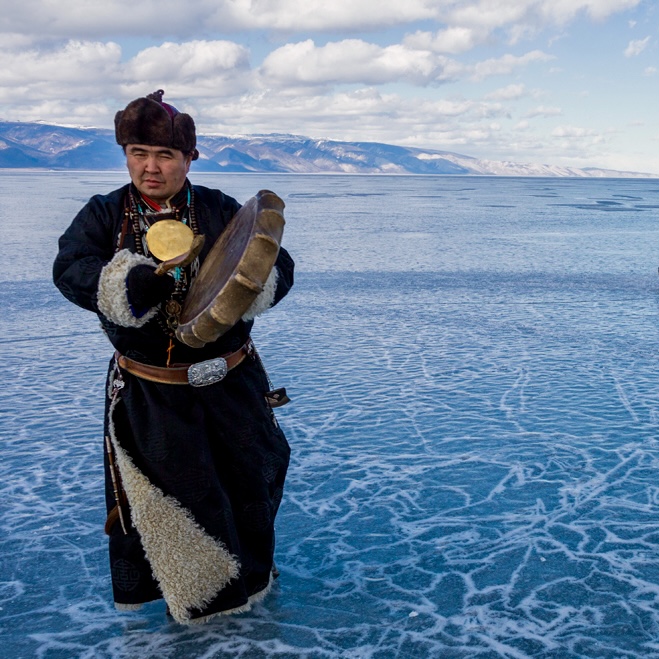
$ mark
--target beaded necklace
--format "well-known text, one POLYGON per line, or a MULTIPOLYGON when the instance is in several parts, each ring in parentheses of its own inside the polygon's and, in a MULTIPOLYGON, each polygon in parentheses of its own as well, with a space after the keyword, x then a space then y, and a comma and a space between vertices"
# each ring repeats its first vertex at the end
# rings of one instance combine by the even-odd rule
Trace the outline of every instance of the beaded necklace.
MULTIPOLYGON (((146 240, 146 235, 152 223, 165 219, 171 219, 182 222, 190 227, 195 236, 199 233, 195 210, 195 199, 194 190, 190 183, 186 180, 185 193, 185 202, 173 205, 164 211, 155 210, 131 183, 129 188, 127 202, 125 210, 125 219, 130 226, 135 239, 135 248, 137 253, 147 256, 149 252, 146 240)), ((174 345, 173 341, 186 293, 191 282, 198 272, 199 262, 196 258, 191 265, 184 268, 176 267, 173 272, 175 283, 175 288, 170 298, 160 305, 156 317, 158 323, 162 330, 170 339, 170 345, 168 349, 168 365, 174 345)), ((174 197, 181 197, 181 192, 174 197)))

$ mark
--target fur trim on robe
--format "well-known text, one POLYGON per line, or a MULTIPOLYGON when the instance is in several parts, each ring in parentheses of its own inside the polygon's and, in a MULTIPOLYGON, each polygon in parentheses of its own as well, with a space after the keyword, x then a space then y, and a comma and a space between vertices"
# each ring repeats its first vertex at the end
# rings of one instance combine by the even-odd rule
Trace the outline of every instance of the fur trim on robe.
POLYGON ((110 435, 123 485, 129 502, 132 521, 139 533, 145 554, 174 619, 181 624, 191 624, 197 621, 190 618, 190 610, 204 608, 232 580, 238 577, 240 566, 238 558, 230 553, 222 542, 207 534, 192 517, 191 513, 172 497, 164 494, 159 488, 155 487, 137 467, 116 438, 112 414, 118 399, 112 403, 110 411, 110 435))
POLYGON ((116 324, 125 327, 142 327, 156 315, 158 309, 154 307, 138 318, 133 313, 128 298, 126 284, 126 279, 130 270, 135 266, 144 264, 153 266, 157 265, 152 259, 123 249, 116 253, 112 260, 102 269, 99 280, 98 289, 98 307, 100 311, 107 319, 116 324))
POLYGON ((253 320, 269 309, 273 304, 277 287, 278 277, 278 270, 274 266, 261 292, 257 297, 249 308, 242 317, 242 320, 246 322, 253 320))

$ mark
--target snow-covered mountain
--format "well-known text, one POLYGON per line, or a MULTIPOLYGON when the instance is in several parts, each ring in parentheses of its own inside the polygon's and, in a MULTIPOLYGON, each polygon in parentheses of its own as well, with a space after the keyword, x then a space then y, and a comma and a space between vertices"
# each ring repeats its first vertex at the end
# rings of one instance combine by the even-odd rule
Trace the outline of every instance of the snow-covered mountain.
MULTIPOLYGON (((557 177, 651 177, 651 174, 590 168, 580 169, 538 164, 526 164, 504 161, 483 160, 451 152, 366 142, 343 142, 310 138, 294 135, 271 134, 267 135, 226 136, 198 135, 200 159, 193 164, 193 170, 202 171, 318 173, 343 173, 522 176, 557 177)), ((38 123, 0 122, 0 168, 91 169, 95 170, 124 169, 124 159, 121 150, 116 144, 113 130, 60 126, 38 123)))

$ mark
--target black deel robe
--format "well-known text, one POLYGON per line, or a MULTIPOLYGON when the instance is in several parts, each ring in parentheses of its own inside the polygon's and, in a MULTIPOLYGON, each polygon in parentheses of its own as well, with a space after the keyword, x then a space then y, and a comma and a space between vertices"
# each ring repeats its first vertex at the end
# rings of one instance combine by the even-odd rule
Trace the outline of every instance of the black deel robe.
MULTIPOLYGON (((114 458, 128 498, 127 535, 118 521, 111 526, 109 549, 115 605, 122 610, 136 609, 146 602, 164 597, 174 618, 183 623, 203 622, 216 614, 247 610, 253 602, 262 598, 270 589, 274 547, 274 520, 280 503, 289 459, 290 448, 264 396, 270 384, 259 360, 249 355, 221 381, 205 387, 154 383, 115 369, 114 359, 110 362, 105 430, 114 448, 114 458), (123 387, 112 397, 112 381, 122 379, 123 387)), ((154 317, 133 318, 127 300, 124 281, 129 269, 146 258, 135 253, 135 237, 129 233, 117 253, 128 186, 91 198, 60 239, 53 271, 55 284, 66 298, 83 308, 96 312, 111 343, 120 353, 143 363, 164 366, 169 338, 154 317)), ((219 191, 193 185, 197 227, 206 237, 200 263, 240 206, 235 200, 219 191)), ((253 321, 242 320, 215 342, 195 350, 175 340, 172 362, 195 363, 238 350, 247 340, 253 321)), ((261 311, 282 299, 293 284, 294 262, 282 247, 268 289, 260 297, 261 311)), ((116 505, 106 455, 106 496, 108 512, 116 505)))

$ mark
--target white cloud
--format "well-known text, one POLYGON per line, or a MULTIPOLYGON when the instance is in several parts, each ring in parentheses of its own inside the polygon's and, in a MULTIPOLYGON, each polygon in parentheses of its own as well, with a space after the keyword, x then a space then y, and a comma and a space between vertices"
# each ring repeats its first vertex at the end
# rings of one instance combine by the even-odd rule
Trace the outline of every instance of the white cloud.
POLYGON ((205 109, 204 120, 196 121, 201 130, 228 133, 288 132, 342 140, 363 140, 410 144, 441 148, 445 145, 469 143, 469 136, 491 134, 501 111, 497 106, 478 101, 441 99, 431 101, 419 96, 408 98, 395 94, 384 94, 371 86, 352 91, 339 91, 331 94, 291 95, 284 90, 276 91, 270 90, 221 103, 205 109))
POLYGON ((531 12, 536 2, 532 0, 501 0, 494 2, 487 0, 449 3, 442 17, 449 25, 459 25, 489 31, 506 25, 519 23, 531 12))
POLYGON ((394 26, 420 20, 434 19, 438 16, 437 2, 430 0, 361 0, 333 0, 329 2, 324 0, 229 0, 217 14, 217 21, 227 21, 242 28, 255 28, 289 31, 307 30, 316 31, 329 31, 342 30, 355 31, 377 27, 394 26))
POLYGON ((543 0, 539 4, 539 14, 544 17, 550 18, 552 21, 563 24, 573 19, 580 13, 585 13, 595 20, 600 21, 615 13, 627 10, 635 7, 639 4, 641 0, 543 0))
POLYGON ((406 37, 404 41, 405 45, 412 48, 422 49, 440 53, 457 54, 471 50, 475 45, 483 41, 486 37, 486 33, 478 33, 475 29, 458 26, 454 26, 440 31, 435 34, 425 31, 418 31, 406 37))
POLYGON ((562 114, 561 108, 557 107, 539 106, 525 113, 524 116, 527 118, 557 116, 562 114))
MULTIPOLYGON (((640 0, 361 0, 139 0, 105 0, 90 9, 90 0, 22 0, 0 14, 0 117, 111 127, 114 112, 130 100, 161 87, 166 90, 166 99, 194 116, 201 130, 208 132, 290 132, 346 139, 369 139, 439 148, 464 145, 467 153, 550 154, 578 152, 578 158, 593 158, 597 142, 607 137, 578 126, 584 102, 606 104, 598 81, 583 72, 573 50, 575 39, 589 39, 583 62, 590 56, 606 67, 616 53, 601 40, 613 29, 627 41, 648 23, 640 0), (606 32, 591 24, 637 6, 639 11, 608 23, 606 32), (574 84, 592 91, 573 116, 571 104, 579 104, 574 84), (552 135, 544 122, 533 117, 560 117, 563 124, 552 135), (498 90, 479 82, 499 75, 498 90), (540 95, 535 89, 540 74, 547 89, 540 95), (138 43, 154 45, 135 53, 138 43), (255 44, 252 53, 238 42, 255 44), (629 19, 635 19, 635 32, 629 32, 629 19), (554 52, 562 58, 546 65, 554 52), (364 36, 386 26, 391 30, 364 36), (529 110, 528 98, 539 105, 529 110), (556 76, 546 77, 550 65, 556 76)), ((600 111, 589 130, 611 115, 611 125, 625 125, 626 118, 613 107, 600 111)), ((649 38, 631 41, 625 53, 631 58, 654 42, 649 38)), ((657 66, 646 66, 645 76, 657 76, 657 66)), ((640 102, 639 116, 651 117, 640 102)))
POLYGON ((369 85, 400 81, 421 85, 451 78, 459 68, 448 59, 425 50, 414 50, 403 45, 381 46, 355 39, 332 42, 320 47, 310 40, 286 45, 270 53, 265 59, 261 68, 261 74, 266 81, 280 85, 301 84, 316 85, 361 83, 369 85))
POLYGON ((557 137, 578 138, 596 135, 596 132, 591 129, 569 125, 556 127, 552 132, 552 136, 557 137))
POLYGON ((238 95, 246 91, 252 82, 248 50, 244 46, 228 41, 192 41, 180 44, 167 42, 157 47, 147 48, 136 55, 123 67, 124 95, 128 97, 141 94, 145 88, 164 86, 169 95, 191 98, 238 95))
POLYGON ((70 91, 70 86, 81 89, 91 87, 98 93, 99 81, 111 86, 119 81, 118 69, 121 55, 121 48, 113 42, 104 43, 94 42, 70 41, 61 48, 48 51, 41 51, 34 49, 2 52, 3 65, 0 69, 0 100, 14 99, 18 101, 22 99, 39 99, 41 90, 47 91, 48 98, 66 98, 70 91))
POLYGON ((514 83, 498 89, 486 95, 485 98, 489 100, 515 100, 527 95, 527 91, 525 85, 520 83, 514 83))
POLYGON ((642 0, 469 0, 456 0, 441 3, 440 18, 450 26, 469 27, 489 31, 509 26, 514 29, 513 38, 522 38, 525 31, 533 35, 537 29, 554 25, 564 25, 581 13, 585 13, 595 20, 602 20, 611 15, 637 6, 642 0))
POLYGON ((331 42, 319 47, 310 39, 305 41, 286 45, 272 52, 266 57, 260 70, 263 80, 278 86, 287 85, 383 84, 393 82, 404 82, 417 85, 451 81, 470 76, 473 80, 480 81, 490 76, 509 74, 532 63, 549 60, 553 57, 537 50, 518 56, 507 54, 499 58, 493 58, 471 65, 467 65, 427 50, 420 50, 404 45, 381 46, 356 39, 331 42))
POLYGON ((199 26, 199 19, 212 13, 212 2, 208 0, 187 4, 176 0, 107 0, 90 4, 88 0, 22 0, 18 3, 13 3, 11 11, 5 9, 0 16, 0 31, 16 32, 39 35, 48 38, 96 38, 106 35, 155 35, 164 36, 174 31, 188 34, 193 25, 199 26))
POLYGON ((437 3, 432 0, 365 0, 331 0, 222 0, 190 0, 186 3, 179 0, 108 0, 93 4, 93 12, 88 0, 69 0, 65 3, 57 0, 25 0, 0 16, 0 32, 38 33, 44 36, 68 37, 72 35, 91 37, 103 34, 144 35, 159 37, 188 37, 192 35, 257 29, 289 32, 304 31, 320 32, 341 30, 356 31, 404 24, 419 20, 435 19, 438 15, 437 3))
POLYGON ((122 48, 116 43, 70 41, 59 47, 46 50, 32 49, 2 52, 3 65, 0 69, 0 116, 24 120, 41 119, 64 123, 81 123, 85 117, 88 125, 106 125, 116 109, 129 100, 160 88, 165 88, 168 100, 184 110, 179 99, 184 99, 192 110, 195 99, 240 96, 254 83, 247 48, 234 43, 223 41, 210 42, 196 41, 181 44, 169 43, 145 49, 126 62, 122 61, 122 48))
POLYGON ((648 36, 643 39, 639 40, 634 40, 630 41, 627 47, 624 52, 625 57, 632 57, 637 56, 642 52, 643 52, 649 43, 650 39, 650 36, 648 36))
MULTIPOLYGON (((601 20, 611 15, 637 6, 641 0, 404 0, 286 0, 190 0, 186 3, 179 0, 107 0, 93 4, 93 11, 88 0, 23 0, 0 13, 0 32, 30 34, 36 34, 46 37, 93 39, 105 35, 117 38, 121 35, 148 36, 158 38, 184 38, 215 35, 247 30, 279 31, 284 33, 341 31, 354 33, 385 27, 400 27, 418 21, 434 21, 439 26, 438 41, 445 48, 463 48, 470 30, 482 35, 501 28, 512 27, 518 38, 548 25, 565 24, 583 12, 596 20, 601 20)), ((448 53, 463 52, 459 50, 440 50, 448 53)))
POLYGON ((30 48, 35 43, 35 38, 29 34, 15 33, 4 33, 0 32, 0 50, 7 51, 30 48))
POLYGON ((150 79, 161 79, 165 76, 179 80, 185 81, 212 74, 218 70, 232 70, 238 68, 249 68, 249 54, 246 48, 235 43, 226 41, 190 41, 182 44, 167 42, 157 47, 151 47, 143 50, 128 63, 127 70, 127 75, 150 79))
POLYGON ((520 56, 516 56, 507 54, 499 58, 493 58, 478 63, 470 67, 472 79, 479 81, 491 76, 498 75, 510 74, 516 69, 527 65, 534 62, 547 61, 553 59, 553 57, 539 50, 535 50, 520 56))

